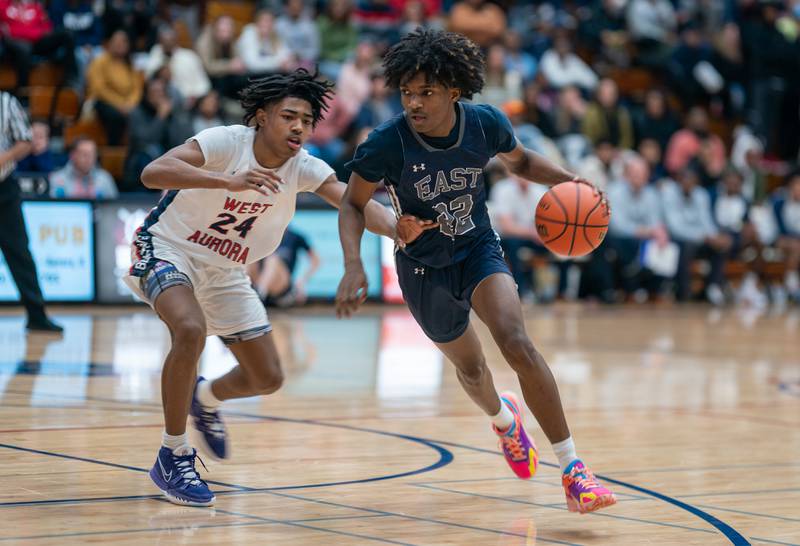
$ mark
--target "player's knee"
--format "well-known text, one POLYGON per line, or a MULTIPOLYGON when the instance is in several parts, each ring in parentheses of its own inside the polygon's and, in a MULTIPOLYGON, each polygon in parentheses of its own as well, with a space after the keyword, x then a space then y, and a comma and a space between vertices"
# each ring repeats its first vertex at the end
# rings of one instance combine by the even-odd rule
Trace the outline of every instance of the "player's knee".
POLYGON ((468 386, 476 386, 480 385, 488 371, 485 360, 481 360, 481 361, 472 365, 459 367, 457 370, 458 375, 462 383, 468 386))
POLYGON ((193 318, 187 318, 173 325, 173 344, 185 351, 194 351, 201 352, 204 346, 206 337, 206 328, 203 321, 193 318))
POLYGON ((532 343, 524 331, 518 330, 505 334, 499 344, 507 360, 514 370, 519 372, 535 364, 537 353, 532 343))
POLYGON ((270 394, 280 389, 284 381, 284 374, 278 361, 255 372, 251 373, 249 378, 251 390, 256 394, 263 395, 270 394))

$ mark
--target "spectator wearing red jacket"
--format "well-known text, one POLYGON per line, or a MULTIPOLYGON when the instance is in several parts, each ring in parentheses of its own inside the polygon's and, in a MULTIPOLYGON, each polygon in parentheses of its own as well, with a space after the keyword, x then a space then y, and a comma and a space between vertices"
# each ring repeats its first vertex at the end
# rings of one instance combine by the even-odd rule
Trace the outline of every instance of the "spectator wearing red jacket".
POLYGON ((77 67, 74 54, 74 41, 68 30, 53 31, 53 25, 42 2, 34 0, 0 0, 0 35, 3 39, 0 43, 0 56, 8 61, 15 67, 17 74, 17 87, 27 86, 29 73, 34 63, 34 56, 43 57, 63 65, 64 69, 64 83, 73 83, 77 76, 77 67))

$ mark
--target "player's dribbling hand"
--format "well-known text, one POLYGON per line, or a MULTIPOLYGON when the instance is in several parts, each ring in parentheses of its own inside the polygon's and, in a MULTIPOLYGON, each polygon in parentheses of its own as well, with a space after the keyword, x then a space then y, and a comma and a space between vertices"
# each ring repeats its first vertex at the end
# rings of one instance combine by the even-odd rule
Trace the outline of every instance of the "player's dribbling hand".
POLYGON ((431 220, 424 220, 412 215, 404 214, 397 220, 396 229, 396 243, 402 248, 414 241, 426 230, 440 227, 439 223, 431 220))
POLYGON ((270 170, 259 166, 233 174, 229 179, 226 188, 230 191, 235 192, 251 190, 256 191, 266 196, 280 192, 283 181, 277 174, 270 170))
POLYGON ((599 195, 603 204, 610 215, 611 209, 606 194, 598 188, 593 183, 586 179, 576 175, 571 181, 577 183, 586 185, 592 188, 596 195, 599 195))
POLYGON ((346 266, 344 275, 339 284, 336 297, 336 313, 338 318, 348 318, 355 312, 366 299, 367 295, 368 285, 367 279, 361 263, 348 266, 346 266))

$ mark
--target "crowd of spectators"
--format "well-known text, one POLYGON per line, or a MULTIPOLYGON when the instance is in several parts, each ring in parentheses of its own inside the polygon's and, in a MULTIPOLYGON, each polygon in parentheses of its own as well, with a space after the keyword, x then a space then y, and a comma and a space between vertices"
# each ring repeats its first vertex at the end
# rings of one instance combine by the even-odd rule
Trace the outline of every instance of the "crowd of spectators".
MULTIPOLYGON (((98 165, 98 145, 84 137, 59 147, 61 128, 35 119, 31 154, 16 170, 46 175, 52 197, 111 199, 124 192, 144 192, 138 176, 146 163, 203 128, 240 120, 237 93, 250 77, 307 66, 336 82, 337 94, 324 121, 319 124, 307 149, 332 164, 343 181, 350 177, 344 165, 369 130, 401 111, 398 95, 384 86, 379 68, 382 51, 417 26, 462 32, 484 48, 487 60, 486 87, 475 99, 505 111, 523 144, 581 174, 608 192, 613 211, 607 242, 587 261, 577 264, 584 273, 579 293, 605 301, 705 297, 716 304, 736 298, 752 305, 800 297, 800 175, 797 170, 800 147, 800 0, 600 0, 492 2, 481 0, 273 0, 237 3, 245 9, 211 11, 212 1, 146 0, 0 0, 0 61, 15 69, 17 95, 25 104, 29 73, 37 63, 50 62, 62 66, 60 86, 74 89, 81 96, 81 116, 101 123, 108 146, 126 146, 125 166, 115 180, 98 165), (744 277, 735 295, 724 273, 730 259, 745 264, 744 277), (783 263, 780 279, 768 279, 766 263, 783 263)), ((542 188, 527 186, 495 169, 490 196, 493 214, 523 297, 532 300, 537 290, 533 265, 548 259, 533 228, 533 208, 542 188)), ((558 261, 561 279, 556 295, 565 292, 571 263, 558 261)))

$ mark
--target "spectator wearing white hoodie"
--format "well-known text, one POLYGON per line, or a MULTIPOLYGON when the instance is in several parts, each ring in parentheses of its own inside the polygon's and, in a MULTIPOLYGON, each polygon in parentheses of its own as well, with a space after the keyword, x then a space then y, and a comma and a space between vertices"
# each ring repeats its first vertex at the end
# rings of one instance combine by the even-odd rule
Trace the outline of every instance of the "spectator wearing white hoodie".
POLYGON ((551 87, 559 89, 569 86, 576 86, 587 91, 593 90, 597 86, 598 77, 586 63, 574 53, 569 37, 565 32, 559 32, 555 37, 553 47, 544 53, 541 59, 540 66, 541 71, 551 87))
POLYGON ((211 88, 211 83, 199 55, 192 49, 178 47, 176 30, 169 26, 164 26, 159 29, 158 36, 158 43, 151 48, 147 61, 145 72, 148 79, 160 70, 162 66, 168 65, 172 76, 171 83, 180 93, 187 103, 186 107, 191 107, 197 99, 207 94, 211 88))
POLYGON ((275 18, 271 11, 261 8, 256 14, 254 23, 250 23, 244 27, 240 36, 236 43, 237 56, 241 58, 249 75, 258 76, 279 72, 286 72, 296 65, 293 54, 275 29, 275 18))

